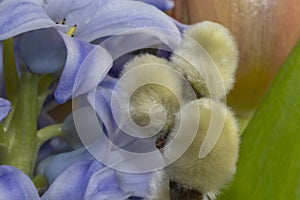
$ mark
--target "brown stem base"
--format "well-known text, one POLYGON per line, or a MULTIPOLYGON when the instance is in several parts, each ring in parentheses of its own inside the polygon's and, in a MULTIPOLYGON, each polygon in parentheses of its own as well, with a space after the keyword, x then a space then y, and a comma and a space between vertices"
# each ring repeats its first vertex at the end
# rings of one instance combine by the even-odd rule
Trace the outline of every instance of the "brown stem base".
POLYGON ((170 200, 202 200, 203 198, 203 194, 200 192, 196 190, 192 189, 188 189, 181 186, 177 183, 173 181, 170 180, 170 200))

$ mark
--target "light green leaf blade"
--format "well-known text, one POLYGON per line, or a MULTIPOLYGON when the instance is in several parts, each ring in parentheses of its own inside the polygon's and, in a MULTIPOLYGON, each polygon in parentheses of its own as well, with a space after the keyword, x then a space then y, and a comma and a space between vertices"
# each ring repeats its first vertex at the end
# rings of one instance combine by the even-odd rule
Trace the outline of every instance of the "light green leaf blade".
POLYGON ((242 137, 242 141, 240 149, 240 156, 236 175, 231 185, 218 199, 223 200, 296 200, 300 199, 300 41, 299 41, 280 70, 274 81, 272 86, 258 110, 249 124, 242 137))

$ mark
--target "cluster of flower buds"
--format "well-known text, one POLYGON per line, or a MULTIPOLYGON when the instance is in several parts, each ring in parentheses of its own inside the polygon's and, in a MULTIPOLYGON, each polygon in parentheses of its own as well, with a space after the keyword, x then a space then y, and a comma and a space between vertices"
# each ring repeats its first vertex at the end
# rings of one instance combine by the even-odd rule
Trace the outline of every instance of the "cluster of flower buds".
POLYGON ((134 123, 144 128, 133 134, 134 130, 130 130, 130 133, 140 137, 156 137, 156 147, 160 149, 167 164, 166 168, 153 177, 148 199, 170 199, 169 182, 175 182, 181 187, 197 191, 206 196, 214 197, 230 180, 235 172, 239 146, 238 128, 236 120, 232 112, 225 105, 225 96, 233 86, 235 73, 238 62, 238 51, 234 39, 228 30, 219 24, 206 21, 191 26, 184 31, 183 39, 180 46, 174 51, 168 60, 147 54, 138 56, 126 64, 120 78, 120 96, 130 102, 121 111, 129 112, 131 118, 126 118, 128 122, 134 123))

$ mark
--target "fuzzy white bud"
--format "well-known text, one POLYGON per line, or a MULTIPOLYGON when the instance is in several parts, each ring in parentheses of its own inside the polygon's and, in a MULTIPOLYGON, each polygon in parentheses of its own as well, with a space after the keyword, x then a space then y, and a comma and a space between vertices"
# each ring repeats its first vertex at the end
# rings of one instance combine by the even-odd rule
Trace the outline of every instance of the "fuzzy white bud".
POLYGON ((190 26, 185 32, 181 45, 175 50, 171 60, 175 68, 179 71, 186 77, 197 92, 204 96, 216 98, 222 98, 233 88, 235 72, 238 65, 238 50, 233 37, 228 29, 217 23, 206 21, 190 26))
POLYGON ((168 61, 162 58, 147 54, 137 57, 125 65, 124 69, 121 74, 121 88, 120 92, 129 95, 129 110, 132 120, 138 125, 142 127, 147 127, 150 123, 153 128, 153 133, 166 134, 173 126, 176 112, 180 106, 180 100, 182 93, 182 79, 180 75, 177 71, 170 67, 168 61))
MULTIPOLYGON (((179 131, 184 131, 187 137, 189 137, 189 127, 193 125, 195 121, 199 121, 199 125, 197 133, 190 147, 185 151, 181 157, 167 167, 166 171, 170 180, 174 181, 186 188, 191 189, 195 189, 205 194, 215 194, 229 182, 235 172, 239 146, 238 128, 236 120, 231 112, 223 104, 207 98, 203 98, 190 102, 184 106, 181 111, 181 118, 177 118, 174 129, 169 136, 169 141, 174 140, 178 140, 183 141, 183 138, 176 137, 179 131), (208 134, 217 134, 211 131, 216 131, 214 123, 215 116, 224 116, 224 120, 221 121, 222 117, 216 120, 220 123, 221 127, 219 136, 215 142, 213 140, 212 144, 215 144, 210 152, 205 157, 201 158, 199 156, 199 152, 208 134), (185 127, 179 127, 180 124, 185 127)), ((167 160, 177 148, 176 143, 171 143, 166 146, 163 153, 166 157, 167 160)))

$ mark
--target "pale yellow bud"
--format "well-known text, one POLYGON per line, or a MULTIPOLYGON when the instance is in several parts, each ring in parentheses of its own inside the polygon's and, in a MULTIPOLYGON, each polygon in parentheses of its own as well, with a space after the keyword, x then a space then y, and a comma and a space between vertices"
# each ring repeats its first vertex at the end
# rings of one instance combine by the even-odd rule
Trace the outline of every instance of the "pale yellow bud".
POLYGON ((231 111, 228 110, 225 105, 222 104, 211 99, 203 98, 191 102, 185 105, 181 111, 181 118, 176 119, 175 127, 168 138, 170 143, 165 148, 163 153, 167 160, 172 157, 172 153, 176 151, 179 143, 173 142, 177 140, 182 142, 192 135, 189 131, 189 127, 192 127, 195 123, 199 122, 198 130, 192 143, 182 156, 165 169, 170 180, 174 181, 186 188, 195 189, 206 195, 209 194, 212 196, 220 191, 232 178, 236 170, 236 164, 238 156, 239 142, 237 122, 231 111), (211 134, 218 134, 219 138, 211 137, 207 137, 211 139, 215 138, 217 140, 211 151, 204 157, 200 158, 202 149, 205 138, 211 134), (220 133, 215 133, 216 127, 216 122, 220 124, 221 129, 219 129, 220 133), (178 137, 179 131, 182 131, 186 136, 178 137))
POLYGON ((135 58, 124 67, 121 78, 122 84, 120 84, 122 88, 120 92, 126 93, 130 96, 129 101, 129 107, 132 120, 140 126, 144 127, 151 124, 156 128, 163 124, 159 132, 163 134, 167 133, 174 124, 175 114, 179 107, 179 98, 181 98, 182 90, 182 82, 178 73, 178 72, 170 67, 167 60, 151 55, 146 54, 135 58), (135 91, 131 91, 133 87, 135 91))
POLYGON ((176 69, 177 69, 186 77, 197 92, 204 96, 216 98, 223 98, 233 86, 234 82, 235 72, 237 68, 238 60, 238 51, 234 39, 228 29, 217 23, 205 21, 205 22, 195 24, 190 26, 185 32, 183 40, 180 47, 176 49, 171 59, 173 62, 176 69))

